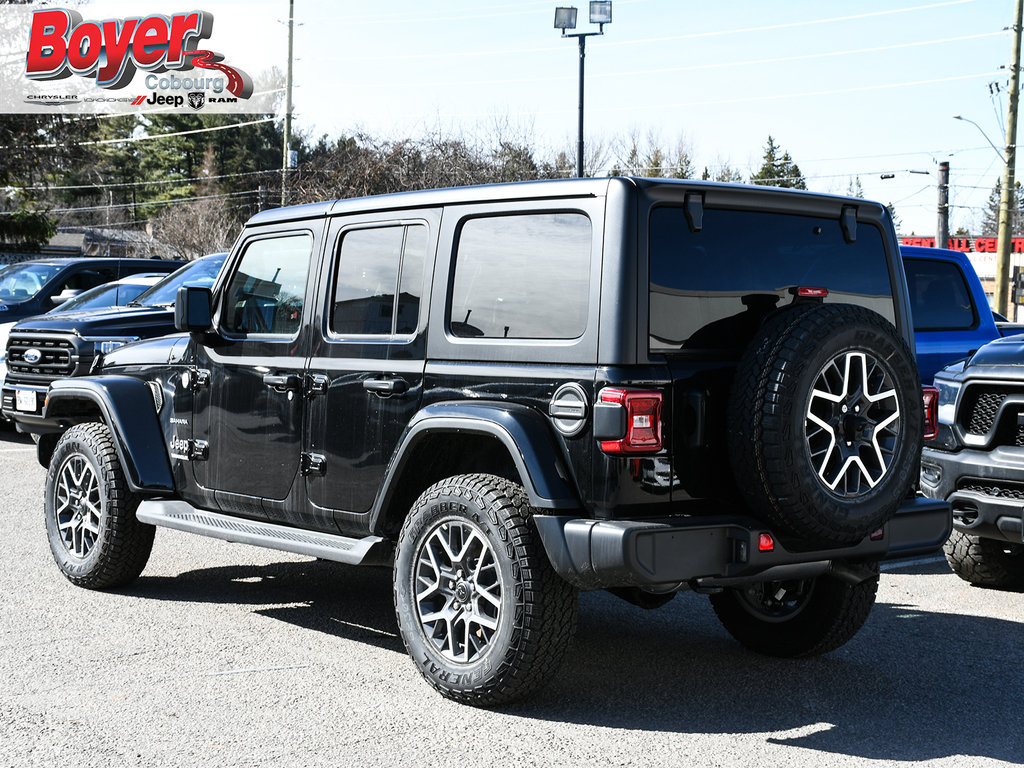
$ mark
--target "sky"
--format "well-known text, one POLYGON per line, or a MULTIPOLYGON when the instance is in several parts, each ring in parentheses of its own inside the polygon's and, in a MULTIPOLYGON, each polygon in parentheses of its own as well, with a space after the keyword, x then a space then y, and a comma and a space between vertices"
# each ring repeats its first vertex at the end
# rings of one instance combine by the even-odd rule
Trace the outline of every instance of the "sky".
MULTIPOLYGON (((1001 175, 1014 0, 861 0, 855 3, 826 0, 716 0, 613 0, 613 21, 586 43, 585 134, 588 147, 606 147, 608 168, 631 133, 671 149, 684 140, 698 169, 731 166, 747 177, 759 167, 768 135, 800 166, 810 190, 843 194, 857 178, 866 197, 894 204, 902 234, 935 235, 939 161, 950 162, 951 228, 979 229, 988 195, 1001 175), (978 124, 952 119, 955 113, 978 124)), ((528 0, 395 0, 385 3, 356 0, 294 0, 294 128, 312 138, 366 132, 381 138, 416 138, 438 131, 484 142, 499 134, 530 142, 541 157, 553 158, 560 149, 576 157, 578 46, 553 27, 555 2, 528 0)), ((288 0, 194 0, 195 7, 215 13, 214 40, 233 62, 248 69, 286 66, 288 0)), ((187 10, 165 0, 97 0, 74 5, 86 19, 187 10)), ((598 31, 588 23, 587 2, 574 2, 580 10, 577 31, 598 31)))
MULTIPOLYGON (((811 190, 845 194, 852 179, 859 179, 866 197, 894 203, 904 233, 935 235, 939 161, 950 162, 951 230, 978 225, 990 191, 1002 173, 1003 161, 976 126, 952 118, 955 113, 975 121, 998 148, 1004 144, 1008 72, 1014 7, 1012 0, 862 0, 858 2, 731 0, 613 0, 613 21, 602 36, 587 39, 585 79, 585 141, 612 147, 634 133, 672 147, 681 139, 689 144, 698 169, 727 163, 747 176, 759 167, 768 135, 797 162, 811 190), (999 92, 990 97, 990 83, 998 84, 999 92)), ((396 138, 440 130, 486 136, 498 128, 531 138, 542 152, 575 151, 577 123, 578 46, 553 27, 555 2, 457 0, 369 2, 295 0, 294 112, 297 129, 336 136, 357 129, 396 138)), ((577 31, 594 31, 581 2, 577 31)))

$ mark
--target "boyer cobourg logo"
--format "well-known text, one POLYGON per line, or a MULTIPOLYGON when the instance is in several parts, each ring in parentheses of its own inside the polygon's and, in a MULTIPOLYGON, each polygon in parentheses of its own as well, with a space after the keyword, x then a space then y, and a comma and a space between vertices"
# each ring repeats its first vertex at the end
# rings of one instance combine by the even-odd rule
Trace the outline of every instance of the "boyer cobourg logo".
POLYGON ((32 81, 53 81, 76 77, 92 80, 100 89, 113 90, 122 89, 132 84, 139 69, 147 73, 142 85, 153 94, 124 100, 136 105, 146 103, 180 106, 186 103, 197 111, 208 101, 233 101, 250 98, 253 90, 252 79, 243 70, 224 64, 224 55, 199 46, 200 41, 211 37, 214 19, 212 13, 200 11, 84 22, 82 16, 74 10, 48 8, 32 12, 25 76, 32 81), (169 71, 196 72, 195 77, 159 76, 169 71), (177 95, 158 95, 158 91, 179 91, 177 95), (206 96, 207 90, 217 95, 227 91, 231 96, 206 96))

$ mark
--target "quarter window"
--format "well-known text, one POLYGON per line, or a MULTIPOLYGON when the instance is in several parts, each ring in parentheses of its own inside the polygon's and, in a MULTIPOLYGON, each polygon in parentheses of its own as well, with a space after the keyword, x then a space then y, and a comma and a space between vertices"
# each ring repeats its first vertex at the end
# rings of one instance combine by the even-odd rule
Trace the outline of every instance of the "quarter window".
POLYGON ((459 238, 448 323, 452 334, 458 337, 498 338, 571 339, 582 335, 586 327, 589 294, 592 230, 590 219, 579 213, 538 213, 531 214, 470 219, 463 224, 459 238))
POLYGON ((257 334, 294 335, 300 326, 313 239, 308 234, 261 239, 251 242, 246 249, 228 287, 223 325, 225 331, 242 334, 257 334))

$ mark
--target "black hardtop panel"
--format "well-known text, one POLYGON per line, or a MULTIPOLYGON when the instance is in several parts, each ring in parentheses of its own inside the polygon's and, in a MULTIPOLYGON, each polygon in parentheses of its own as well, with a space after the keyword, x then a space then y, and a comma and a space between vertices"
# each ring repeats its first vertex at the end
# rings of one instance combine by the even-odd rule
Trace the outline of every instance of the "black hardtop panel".
POLYGON ((700 193, 704 206, 737 209, 749 209, 767 212, 791 213, 834 218, 839 216, 844 207, 853 206, 857 208, 858 219, 880 219, 886 216, 885 207, 881 204, 871 200, 785 188, 694 180, 633 179, 634 183, 654 202, 668 201, 681 202, 686 193, 700 193))
POLYGON ((247 227, 280 222, 312 218, 329 214, 347 214, 436 207, 444 205, 477 204, 482 203, 604 196, 612 183, 632 185, 632 179, 616 177, 597 179, 568 179, 535 181, 411 191, 347 199, 275 209, 258 213, 249 220, 247 227))
POLYGON ((652 179, 629 177, 542 180, 410 191, 321 202, 273 209, 257 213, 247 223, 247 227, 322 217, 328 214, 345 214, 522 200, 539 200, 588 196, 599 197, 607 195, 611 185, 616 184, 643 191, 653 199, 677 199, 688 192, 701 194, 705 205, 754 208, 765 211, 803 212, 809 215, 838 215, 843 206, 856 205, 859 216, 882 217, 884 206, 868 200, 797 190, 696 180, 652 179))

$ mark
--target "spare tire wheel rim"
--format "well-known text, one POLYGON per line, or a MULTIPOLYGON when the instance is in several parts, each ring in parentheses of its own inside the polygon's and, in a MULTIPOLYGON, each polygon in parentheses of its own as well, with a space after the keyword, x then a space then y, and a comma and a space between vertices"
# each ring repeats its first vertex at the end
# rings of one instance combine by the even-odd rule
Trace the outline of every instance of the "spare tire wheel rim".
POLYGON ((805 437, 812 467, 820 483, 831 493, 842 498, 855 498, 869 493, 885 478, 892 466, 898 449, 901 424, 899 398, 894 376, 888 367, 866 351, 845 351, 829 359, 815 378, 808 401, 805 425, 805 437))

